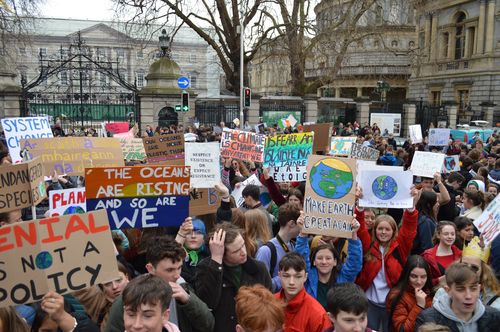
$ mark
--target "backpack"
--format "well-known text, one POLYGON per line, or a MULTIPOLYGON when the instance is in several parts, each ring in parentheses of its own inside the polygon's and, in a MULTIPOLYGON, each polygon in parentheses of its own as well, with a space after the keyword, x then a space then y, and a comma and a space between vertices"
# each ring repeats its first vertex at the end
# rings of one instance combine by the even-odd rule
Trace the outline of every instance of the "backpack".
POLYGON ((269 248, 271 255, 270 261, 270 265, 269 272, 272 279, 273 275, 276 266, 277 258, 277 251, 275 246, 270 240, 263 245, 269 248))

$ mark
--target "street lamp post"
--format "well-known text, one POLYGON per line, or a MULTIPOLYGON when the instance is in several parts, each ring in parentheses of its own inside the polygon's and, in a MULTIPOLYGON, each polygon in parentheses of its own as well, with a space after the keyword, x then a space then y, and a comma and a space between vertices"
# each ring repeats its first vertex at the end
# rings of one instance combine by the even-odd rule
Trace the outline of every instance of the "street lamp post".
POLYGON ((169 49, 170 38, 167 34, 165 29, 162 30, 162 34, 163 35, 159 36, 159 44, 161 51, 161 56, 164 57, 170 58, 169 49))
POLYGON ((239 89, 240 95, 240 129, 244 129, 244 36, 243 13, 243 9, 241 6, 240 11, 240 27, 239 25, 240 31, 240 85, 239 89))

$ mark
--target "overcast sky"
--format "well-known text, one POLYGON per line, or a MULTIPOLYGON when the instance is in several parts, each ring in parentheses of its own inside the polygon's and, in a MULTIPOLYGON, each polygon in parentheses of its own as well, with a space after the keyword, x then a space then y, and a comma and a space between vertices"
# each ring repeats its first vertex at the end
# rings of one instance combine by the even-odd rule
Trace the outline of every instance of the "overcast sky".
POLYGON ((41 8, 42 17, 61 18, 85 19, 94 20, 112 20, 114 14, 112 10, 113 5, 110 0, 45 0, 45 4, 41 8))

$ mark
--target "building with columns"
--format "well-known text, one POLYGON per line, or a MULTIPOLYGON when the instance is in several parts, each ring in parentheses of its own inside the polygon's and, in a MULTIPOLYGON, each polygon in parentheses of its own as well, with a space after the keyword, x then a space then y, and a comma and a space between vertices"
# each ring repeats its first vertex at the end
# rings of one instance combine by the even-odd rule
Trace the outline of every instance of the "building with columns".
POLYGON ((418 36, 418 46, 414 55, 414 68, 409 83, 409 98, 435 108, 445 104, 450 127, 477 119, 487 120, 492 126, 500 122, 499 106, 500 102, 500 0, 413 0, 416 12, 416 32, 418 36))

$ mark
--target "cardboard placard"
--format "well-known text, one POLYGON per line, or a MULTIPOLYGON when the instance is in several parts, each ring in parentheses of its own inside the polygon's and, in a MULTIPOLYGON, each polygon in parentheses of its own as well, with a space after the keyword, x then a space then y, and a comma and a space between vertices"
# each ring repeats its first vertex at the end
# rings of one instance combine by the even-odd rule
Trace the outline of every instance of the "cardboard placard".
POLYGON ((329 154, 331 155, 344 156, 348 156, 351 154, 352 144, 356 142, 357 137, 332 137, 331 140, 331 144, 329 154))
POLYGON ((146 159, 146 154, 143 142, 143 139, 139 138, 134 138, 130 139, 126 138, 121 138, 119 139, 123 155, 124 160, 130 161, 131 160, 142 161, 146 159))
POLYGON ((244 201, 244 199, 242 195, 242 192, 245 187, 250 184, 256 185, 259 187, 263 187, 262 183, 259 180, 255 174, 254 174, 241 183, 239 187, 235 188, 231 193, 235 201, 237 207, 239 207, 243 205, 244 201))
POLYGON ((44 167, 39 157, 30 161, 18 164, 4 165, 0 166, 0 213, 12 211, 28 207, 39 204, 47 195, 44 179, 44 167))
POLYGON ((411 166, 410 168, 414 175, 421 176, 429 178, 433 178, 436 172, 440 173, 442 169, 444 161, 445 155, 441 153, 426 152, 420 151, 416 151, 413 157, 411 166))
POLYGON ((362 169, 359 174, 359 185, 363 190, 363 196, 359 201, 359 205, 362 207, 399 208, 411 208, 413 205, 413 199, 410 192, 413 181, 413 174, 409 171, 404 171, 397 168, 392 169, 384 168, 379 170, 376 166, 370 169, 362 169))
POLYGON ((497 237, 500 232, 500 195, 497 195, 495 199, 491 202, 483 212, 474 222, 474 224, 477 228, 483 237, 485 246, 486 246, 490 243, 497 237))
POLYGON ((17 163, 22 162, 22 160, 20 144, 21 139, 46 138, 52 138, 53 134, 51 128, 48 117, 24 117, 22 118, 9 118, 1 119, 2 127, 5 135, 6 141, 13 163, 17 163))
POLYGON ((86 170, 86 188, 87 210, 107 209, 111 229, 132 228, 143 228, 165 226, 179 226, 189 214, 189 207, 190 175, 189 167, 181 166, 151 166, 112 167, 92 168, 86 170))
POLYGON ((311 234, 317 234, 348 238, 352 238, 351 224, 354 212, 355 202, 356 174, 356 160, 348 158, 338 158, 327 156, 311 155, 308 159, 306 189, 305 187, 304 208, 305 217, 304 224, 304 232, 311 234))
POLYGON ((85 188, 69 188, 71 189, 53 190, 49 191, 49 212, 51 217, 56 216, 74 214, 82 214, 86 212, 86 199, 85 188))
POLYGON ((456 172, 460 171, 460 164, 459 155, 453 155, 451 156, 445 156, 443 166, 442 172, 445 173, 456 172))
POLYGON ((152 164, 157 164, 165 161, 176 160, 181 160, 184 164, 184 135, 181 133, 175 133, 173 134, 169 134, 144 138, 143 139, 144 146, 146 154, 147 163, 152 164))
POLYGON ((364 146, 361 144, 355 143, 352 143, 350 157, 356 159, 366 160, 370 160, 374 161, 378 160, 380 153, 380 151, 376 149, 372 148, 368 146, 364 146))
POLYGON ((421 143, 423 142, 423 139, 422 132, 420 124, 415 124, 417 125, 410 125, 409 127, 410 139, 412 144, 421 143))
POLYGON ((306 177, 307 158, 312 152, 314 137, 314 133, 302 133, 275 135, 266 138, 263 165, 265 167, 270 167, 270 174, 276 182, 304 181, 306 177))
POLYGON ((114 134, 125 133, 129 131, 129 123, 127 122, 113 122, 111 123, 106 123, 105 126, 105 130, 114 134))
POLYGON ((21 147, 27 151, 31 158, 39 156, 45 168, 45 175, 50 176, 54 169, 59 174, 63 174, 79 176, 84 175, 84 171, 86 167, 112 166, 124 166, 123 156, 120 144, 118 140, 113 138, 87 137, 55 137, 57 138, 39 139, 25 139, 21 140, 21 147))
POLYGON ((450 138, 450 129, 440 128, 432 128, 430 129, 429 130, 429 146, 447 146, 450 138))
POLYGON ((52 291, 63 294, 87 288, 93 285, 110 281, 118 277, 118 272, 108 220, 105 211, 96 211, 89 213, 55 217, 39 220, 27 221, 1 227, 2 243, 0 247, 0 273, 2 280, 0 287, 0 307, 30 303, 41 300, 45 293, 52 291))
POLYGON ((230 158, 243 160, 257 162, 262 162, 265 142, 265 135, 249 132, 224 128, 222 135, 220 144, 221 152, 221 156, 225 158, 230 158))
POLYGON ((206 188, 204 189, 194 189, 190 192, 189 205, 189 216, 198 216, 216 213, 218 208, 220 207, 220 198, 216 190, 212 188, 208 189, 206 188))
POLYGON ((333 126, 332 123, 322 123, 318 124, 310 124, 304 125, 303 132, 314 132, 313 153, 321 152, 326 153, 330 151, 330 147, 332 134, 332 130, 333 126))
POLYGON ((220 148, 218 142, 212 142, 208 143, 185 143, 185 165, 191 167, 191 188, 212 188, 221 181, 220 158, 220 148))

